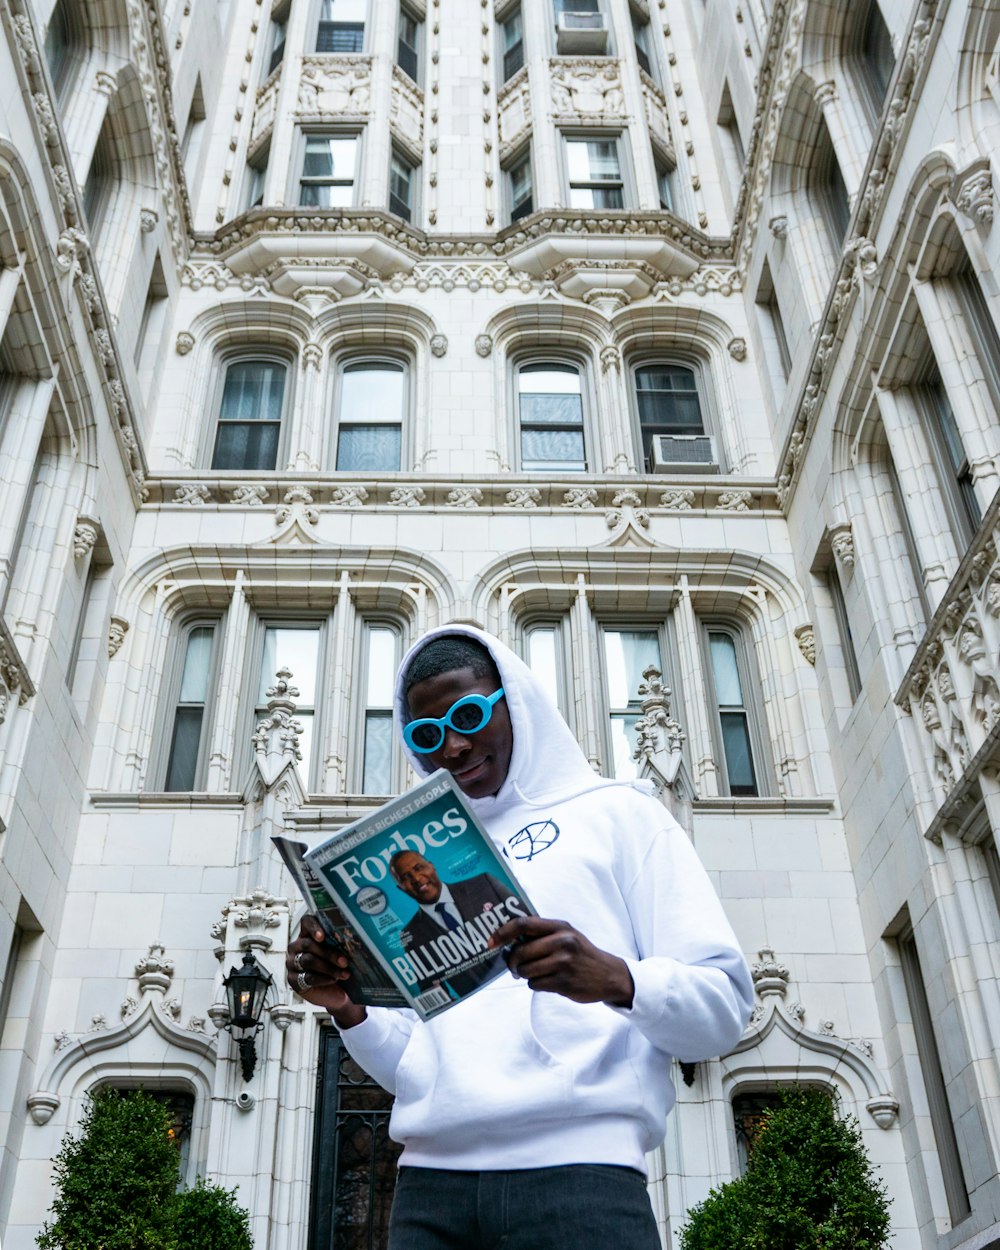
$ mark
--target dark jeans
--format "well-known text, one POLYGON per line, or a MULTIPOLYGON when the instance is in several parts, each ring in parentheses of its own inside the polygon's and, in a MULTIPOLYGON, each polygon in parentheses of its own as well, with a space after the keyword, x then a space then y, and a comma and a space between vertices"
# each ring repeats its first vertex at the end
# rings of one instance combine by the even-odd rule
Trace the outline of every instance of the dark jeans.
POLYGON ((642 1174, 631 1168, 603 1165, 574 1165, 535 1169, 478 1172, 406 1167, 400 1169, 390 1220, 389 1250, 660 1250, 661 1244, 642 1174))

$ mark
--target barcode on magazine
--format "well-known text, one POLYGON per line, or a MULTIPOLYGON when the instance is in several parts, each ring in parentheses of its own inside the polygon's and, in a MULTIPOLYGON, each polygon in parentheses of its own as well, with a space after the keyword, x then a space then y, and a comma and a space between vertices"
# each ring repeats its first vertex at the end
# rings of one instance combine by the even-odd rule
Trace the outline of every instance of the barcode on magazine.
POLYGON ((421 1011, 433 1010, 450 1003, 451 997, 445 988, 433 988, 421 994, 415 995, 415 1001, 421 1011))

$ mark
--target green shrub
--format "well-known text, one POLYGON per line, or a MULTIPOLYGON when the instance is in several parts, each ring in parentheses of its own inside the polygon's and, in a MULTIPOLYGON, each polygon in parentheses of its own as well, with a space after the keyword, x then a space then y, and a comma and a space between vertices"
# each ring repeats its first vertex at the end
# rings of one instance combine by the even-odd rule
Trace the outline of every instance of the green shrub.
POLYGON ((883 1183, 876 1179, 864 1150, 857 1120, 838 1120, 831 1097, 822 1091, 805 1089, 785 1093, 778 1107, 766 1113, 753 1145, 745 1175, 712 1191, 706 1200, 689 1211, 690 1221, 681 1232, 681 1250, 886 1250, 889 1227, 888 1201, 883 1183))
POLYGON ((65 1137, 54 1160, 56 1191, 51 1210, 52 1220, 44 1226, 36 1241, 41 1250, 253 1250, 248 1215, 236 1202, 236 1190, 228 1191, 199 1177, 194 1188, 179 1193, 179 1156, 169 1134, 173 1118, 163 1103, 141 1090, 124 1092, 104 1088, 89 1095, 78 1135, 65 1137))
POLYGON ((236 1201, 236 1190, 227 1190, 199 1177, 194 1187, 178 1195, 174 1231, 178 1246, 184 1250, 252 1250, 249 1215, 236 1201))

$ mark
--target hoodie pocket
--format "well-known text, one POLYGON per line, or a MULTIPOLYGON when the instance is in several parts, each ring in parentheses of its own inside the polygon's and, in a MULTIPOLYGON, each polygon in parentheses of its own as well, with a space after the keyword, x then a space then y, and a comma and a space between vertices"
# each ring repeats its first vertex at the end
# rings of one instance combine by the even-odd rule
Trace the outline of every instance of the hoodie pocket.
POLYGON ((605 1109, 624 1110, 641 1102, 640 1082, 629 1052, 630 1027, 627 1021, 602 1003, 578 1004, 558 995, 538 992, 532 995, 529 1017, 529 1028, 539 1052, 568 1070, 573 1090, 575 1114, 588 1114, 598 1103, 605 1109))

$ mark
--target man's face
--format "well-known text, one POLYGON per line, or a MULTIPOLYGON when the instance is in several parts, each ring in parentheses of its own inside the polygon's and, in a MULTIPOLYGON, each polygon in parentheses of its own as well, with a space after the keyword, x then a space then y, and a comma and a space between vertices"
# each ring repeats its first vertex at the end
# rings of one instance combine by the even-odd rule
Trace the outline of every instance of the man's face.
MULTIPOLYGON (((438 749, 423 756, 433 767, 446 769, 465 793, 475 799, 498 793, 509 772, 513 743, 513 734, 506 699, 501 697, 494 705, 491 718, 484 728, 466 736, 446 726, 444 740, 438 749)), ((461 668, 429 678, 413 686, 406 695, 411 719, 442 718, 457 700, 469 694, 492 695, 500 684, 495 678, 477 678, 471 668, 461 668)))
POLYGON ((420 904, 430 905, 436 902, 440 896, 442 888, 441 882, 433 865, 417 853, 408 851, 401 854, 392 862, 392 874, 401 889, 420 904))

